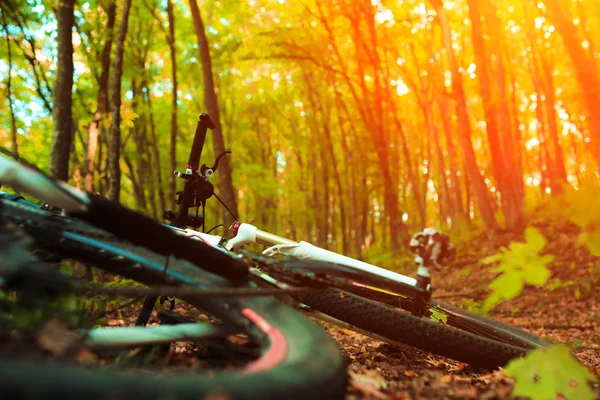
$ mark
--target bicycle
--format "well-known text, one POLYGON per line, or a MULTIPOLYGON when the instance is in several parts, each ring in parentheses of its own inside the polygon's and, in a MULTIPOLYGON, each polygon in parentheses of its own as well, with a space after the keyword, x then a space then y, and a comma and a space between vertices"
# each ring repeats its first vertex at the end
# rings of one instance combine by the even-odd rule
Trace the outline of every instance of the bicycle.
MULTIPOLYGON (((88 216, 102 217, 119 215, 141 223, 174 247, 164 255, 130 243, 80 220, 65 216, 50 207, 40 206, 25 201, 21 196, 2 193, 0 197, 0 234, 0 286, 7 291, 25 291, 24 296, 49 292, 53 293, 72 290, 71 285, 51 272, 51 268, 23 255, 25 245, 50 254, 81 261, 173 294, 221 320, 220 325, 198 324, 181 324, 160 332, 152 328, 126 328, 126 337, 117 338, 120 345, 157 344, 179 339, 205 340, 243 332, 258 345, 261 354, 240 370, 223 372, 214 376, 200 375, 196 373, 162 377, 140 372, 134 375, 124 375, 100 369, 91 370, 64 362, 49 362, 42 359, 29 360, 5 354, 0 355, 0 397, 14 399, 45 399, 51 397, 70 399, 117 399, 126 398, 147 399, 196 399, 212 395, 236 399, 301 399, 311 395, 324 398, 343 398, 347 380, 344 361, 334 341, 318 326, 279 300, 287 294, 285 290, 266 292, 254 281, 246 277, 247 266, 244 262, 197 242, 176 235, 169 229, 151 220, 99 197, 92 197, 97 204, 114 207, 110 215, 94 209, 88 216), (28 244, 22 243, 25 233, 36 242, 28 244), (149 340, 139 332, 147 332, 153 337, 149 340), (192 254, 195 264, 184 259, 192 254), (195 265, 204 263, 208 267, 203 269, 195 265), (30 282, 35 289, 26 290, 30 282)), ((0 182, 29 192, 71 211, 80 211, 90 204, 85 195, 61 183, 57 183, 32 168, 20 165, 0 155, 0 182)), ((115 339, 101 333, 110 330, 89 330, 82 335, 83 345, 105 344, 115 339)), ((10 321, 2 320, 4 329, 10 321)))
MULTIPOLYGON (((185 179, 184 189, 177 198, 178 212, 165 212, 165 218, 173 222, 170 227, 182 235, 202 241, 208 245, 224 251, 233 251, 251 243, 258 243, 269 247, 262 253, 269 256, 280 254, 306 260, 327 262, 333 264, 316 267, 313 271, 332 277, 339 276, 350 279, 332 281, 333 288, 323 292, 304 294, 298 308, 311 316, 358 332, 395 345, 404 344, 477 366, 492 368, 505 365, 510 359, 521 356, 529 350, 550 344, 531 334, 440 301, 432 300, 432 292, 430 268, 449 261, 454 257, 454 250, 449 241, 449 236, 430 228, 411 237, 410 248, 416 254, 417 278, 412 278, 320 248, 304 241, 297 242, 259 229, 253 225, 241 222, 232 214, 236 221, 229 229, 233 236, 227 241, 224 236, 213 235, 187 228, 188 225, 204 228, 204 207, 207 200, 215 193, 210 180, 217 168, 219 159, 229 152, 218 155, 214 167, 198 166, 206 134, 212 125, 209 115, 200 114, 193 148, 184 174, 174 170, 174 174, 185 179), (202 207, 202 216, 188 217, 188 209, 193 206, 202 207), (429 320, 438 313, 445 314, 447 320, 442 324, 429 320)), ((146 308, 140 317, 141 322, 149 312, 146 308)), ((150 298, 147 304, 155 304, 150 298)))
MULTIPOLYGON (((210 118, 202 113, 199 120, 186 172, 178 175, 185 179, 184 189, 178 198, 179 212, 168 215, 175 226, 163 225, 100 197, 75 191, 63 183, 55 183, 42 175, 0 158, 0 179, 6 180, 7 173, 2 174, 2 167, 13 172, 14 178, 9 183, 65 210, 72 216, 89 223, 135 245, 134 251, 144 253, 150 250, 168 257, 172 255, 201 266, 206 271, 238 283, 259 282, 281 290, 282 294, 291 287, 303 286, 321 289, 321 291, 293 295, 297 307, 313 316, 377 337, 395 344, 404 344, 486 368, 494 368, 547 343, 528 333, 452 306, 431 299, 432 288, 429 268, 452 256, 452 250, 447 236, 430 229, 413 237, 412 248, 417 254, 418 273, 416 279, 408 277, 301 242, 292 241, 237 221, 230 229, 234 237, 230 239, 186 228, 203 226, 203 217, 187 215, 191 206, 204 206, 211 192, 210 178, 216 168, 198 167, 206 133, 211 126, 210 118), (271 246, 262 257, 238 249, 249 243, 260 243, 271 246), (430 320, 433 308, 447 315, 447 324, 437 323, 430 320), (250 269, 241 259, 250 260, 254 265, 250 269), (288 256, 282 259, 271 257, 278 253, 288 256)), ((140 325, 144 325, 146 306, 138 321, 140 325)), ((89 246, 98 248, 103 243, 87 241, 89 246)), ((0 215, 14 215, 14 207, 8 212, 0 211, 0 215)), ((81 238, 98 233, 84 231, 81 238)), ((184 274, 193 272, 185 268, 184 274)), ((173 271, 171 264, 166 271, 173 271)))

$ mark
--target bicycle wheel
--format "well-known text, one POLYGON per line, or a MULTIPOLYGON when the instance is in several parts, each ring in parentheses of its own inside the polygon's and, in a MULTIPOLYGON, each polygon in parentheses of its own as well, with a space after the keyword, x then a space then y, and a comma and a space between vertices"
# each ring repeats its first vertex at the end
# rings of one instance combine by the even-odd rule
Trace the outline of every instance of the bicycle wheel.
POLYGON ((347 292, 336 289, 331 289, 325 292, 309 293, 302 296, 302 302, 316 310, 368 332, 429 352, 464 362, 477 367, 492 369, 503 366, 512 359, 522 356, 529 350, 549 344, 535 336, 492 320, 443 303, 432 301, 427 306, 439 305, 441 312, 446 312, 448 316, 448 325, 428 319, 415 316, 400 309, 347 292))
MULTIPOLYGON (((194 374, 182 374, 175 377, 159 377, 142 373, 125 375, 50 362, 34 362, 4 357, 0 357, 0 397, 14 399, 45 399, 51 397, 70 399, 127 399, 197 399, 212 393, 221 393, 229 399, 273 399, 288 398, 301 399, 315 395, 321 398, 343 398, 347 379, 343 359, 334 341, 315 324, 289 307, 270 297, 212 299, 182 296, 185 301, 210 313, 224 322, 232 324, 251 338, 261 347, 261 356, 239 372, 225 372, 211 377, 194 374)), ((149 285, 165 282, 172 285, 192 285, 201 289, 233 286, 231 281, 201 269, 186 260, 170 259, 166 268, 166 258, 151 251, 126 243, 107 233, 70 218, 65 218, 29 205, 0 199, 0 220, 16 222, 34 239, 36 247, 57 255, 78 260, 149 285)))

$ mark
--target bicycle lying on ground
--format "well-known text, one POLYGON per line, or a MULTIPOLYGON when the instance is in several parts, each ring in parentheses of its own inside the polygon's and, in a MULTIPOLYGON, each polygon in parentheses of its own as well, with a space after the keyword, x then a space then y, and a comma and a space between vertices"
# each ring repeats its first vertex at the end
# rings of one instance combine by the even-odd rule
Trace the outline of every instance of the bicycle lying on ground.
MULTIPOLYGON (((166 214, 172 225, 163 225, 99 196, 81 192, 6 157, 0 155, 0 181, 60 208, 60 214, 27 202, 19 196, 3 194, 0 201, 0 218, 7 223, 16 224, 35 240, 35 248, 88 263, 154 287, 171 286, 163 294, 171 294, 219 318, 223 323, 218 326, 197 324, 202 332, 194 331, 195 340, 243 331, 261 347, 261 356, 243 370, 233 374, 224 373, 209 378, 200 376, 154 379, 140 395, 138 384, 144 377, 73 371, 81 380, 66 378, 62 370, 10 360, 1 360, 0 372, 9 377, 10 385, 0 384, 0 391, 14 393, 23 388, 27 378, 20 374, 30 369, 43 379, 47 391, 101 397, 96 391, 118 393, 136 388, 136 397, 156 398, 161 393, 180 399, 220 390, 235 398, 300 398, 308 395, 331 398, 343 396, 346 379, 343 360, 332 339, 293 308, 301 310, 311 316, 370 335, 390 343, 407 345, 482 367, 494 368, 547 343, 535 336, 476 314, 431 299, 432 287, 429 268, 452 258, 452 248, 446 235, 430 229, 413 236, 410 246, 416 252, 417 278, 411 278, 302 242, 292 241, 238 221, 230 227, 232 237, 228 239, 195 230, 204 225, 204 216, 187 214, 190 207, 203 208, 214 192, 210 179, 217 168, 219 156, 213 169, 199 163, 206 134, 212 123, 205 113, 199 119, 186 172, 176 174, 186 180, 178 199, 179 211, 166 214), (259 243, 269 246, 261 255, 240 249, 248 243, 259 243), (430 317, 441 314, 446 316, 445 323, 436 322, 430 317)), ((136 325, 145 325, 158 296, 155 291, 147 296, 136 325)), ((6 270, 0 265, 0 273, 5 282, 20 269, 6 270)))

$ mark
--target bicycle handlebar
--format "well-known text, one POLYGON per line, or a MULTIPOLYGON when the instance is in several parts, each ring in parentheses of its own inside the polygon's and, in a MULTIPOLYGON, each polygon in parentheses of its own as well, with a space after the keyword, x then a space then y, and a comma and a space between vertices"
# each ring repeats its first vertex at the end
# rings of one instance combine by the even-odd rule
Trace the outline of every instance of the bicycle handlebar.
POLYGON ((211 119, 209 115, 205 113, 200 113, 191 150, 188 162, 188 167, 194 170, 198 169, 200 160, 206 137, 207 131, 209 129, 214 130, 215 126, 211 119))

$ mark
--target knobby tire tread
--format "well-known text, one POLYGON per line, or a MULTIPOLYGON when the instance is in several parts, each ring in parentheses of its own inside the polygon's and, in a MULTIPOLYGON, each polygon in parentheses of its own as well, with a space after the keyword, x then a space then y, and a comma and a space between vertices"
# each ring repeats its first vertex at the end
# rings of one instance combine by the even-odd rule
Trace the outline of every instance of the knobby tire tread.
POLYGON ((495 341, 433 321, 417 317, 396 308, 360 297, 350 293, 335 289, 331 289, 325 292, 309 293, 302 296, 303 302, 312 308, 330 316, 348 323, 366 331, 371 332, 392 340, 429 352, 467 363, 474 366, 491 369, 506 365, 512 359, 522 356, 528 351, 522 348, 495 341))

